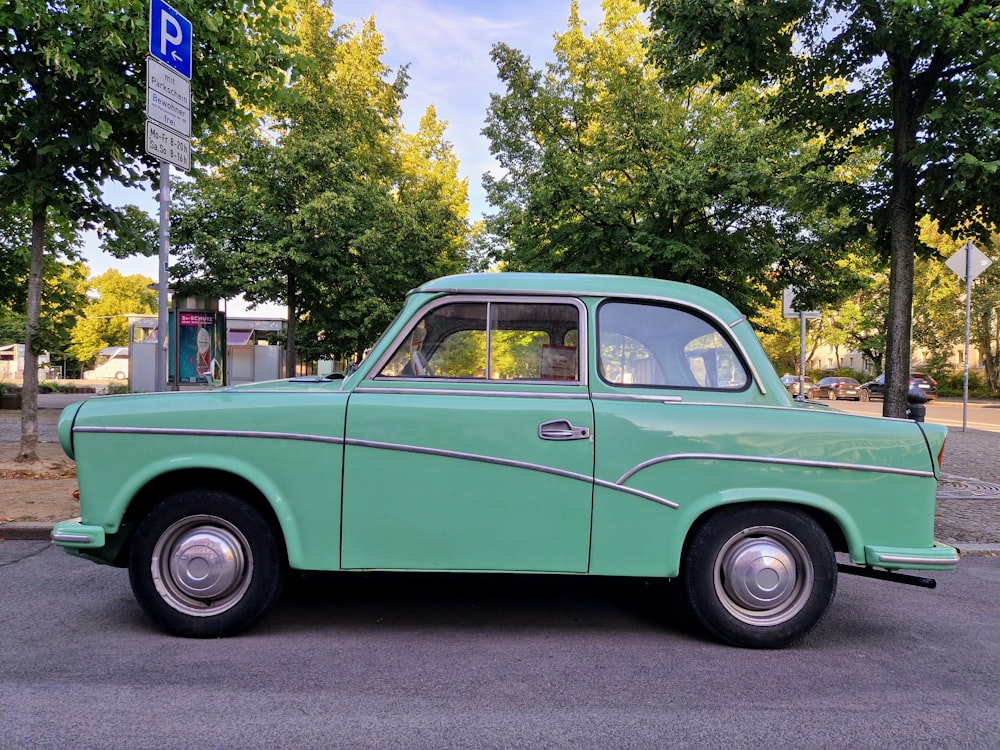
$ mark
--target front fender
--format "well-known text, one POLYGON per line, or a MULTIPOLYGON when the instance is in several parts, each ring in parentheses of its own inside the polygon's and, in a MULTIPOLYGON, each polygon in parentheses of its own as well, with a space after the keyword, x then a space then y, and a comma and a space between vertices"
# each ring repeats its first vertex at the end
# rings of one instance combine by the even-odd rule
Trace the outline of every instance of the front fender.
MULTIPOLYGON (((118 532, 130 507, 154 485, 171 485, 173 477, 178 477, 187 472, 195 471, 237 477, 253 486, 270 506, 277 520, 288 553, 289 563, 292 567, 305 567, 306 560, 302 530, 302 521, 296 514, 287 489, 282 486, 267 473, 251 462, 234 455, 206 452, 195 455, 163 456, 138 466, 136 470, 112 485, 114 490, 98 523, 109 537, 118 532)), ((82 508, 86 502, 86 492, 81 490, 82 508)), ((91 524, 97 519, 86 518, 91 524)), ((81 488, 85 487, 85 482, 81 480, 81 488)))

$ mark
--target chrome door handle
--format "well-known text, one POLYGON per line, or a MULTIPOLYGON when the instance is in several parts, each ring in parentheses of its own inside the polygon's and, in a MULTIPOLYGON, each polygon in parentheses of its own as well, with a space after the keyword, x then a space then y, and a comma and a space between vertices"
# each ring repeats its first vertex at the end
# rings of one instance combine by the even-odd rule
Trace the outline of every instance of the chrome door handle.
POLYGON ((589 427, 577 427, 572 425, 568 420, 562 419, 542 423, 539 426, 538 434, 541 439, 558 441, 588 439, 591 433, 589 427))

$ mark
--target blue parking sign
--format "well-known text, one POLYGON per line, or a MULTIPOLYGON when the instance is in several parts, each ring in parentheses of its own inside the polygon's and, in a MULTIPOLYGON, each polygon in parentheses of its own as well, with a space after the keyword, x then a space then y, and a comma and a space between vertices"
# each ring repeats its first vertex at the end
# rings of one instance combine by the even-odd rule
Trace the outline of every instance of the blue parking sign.
POLYGON ((169 66, 187 79, 191 79, 192 63, 192 23, 163 0, 151 0, 150 9, 150 36, 149 51, 151 55, 169 66))

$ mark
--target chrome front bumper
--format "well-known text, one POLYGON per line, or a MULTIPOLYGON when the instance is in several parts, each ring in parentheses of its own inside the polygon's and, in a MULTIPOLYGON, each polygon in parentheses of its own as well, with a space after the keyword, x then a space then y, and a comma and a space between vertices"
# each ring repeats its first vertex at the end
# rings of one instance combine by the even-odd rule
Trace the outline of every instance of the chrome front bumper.
POLYGON ((67 548, 84 549, 104 548, 106 540, 104 527, 82 524, 82 518, 76 518, 57 523, 51 533, 51 539, 54 544, 67 548))
POLYGON ((953 547, 936 541, 933 548, 904 548, 869 546, 865 546, 865 563, 870 566, 892 569, 932 570, 953 570, 959 561, 959 551, 953 547))

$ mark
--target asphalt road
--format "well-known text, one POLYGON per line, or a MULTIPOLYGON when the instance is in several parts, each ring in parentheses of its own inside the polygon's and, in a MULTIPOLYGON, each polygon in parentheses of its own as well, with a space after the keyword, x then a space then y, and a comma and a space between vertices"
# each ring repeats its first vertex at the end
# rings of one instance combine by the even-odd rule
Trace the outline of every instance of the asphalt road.
MULTIPOLYGON (((968 430, 1000 431, 1000 402, 994 401, 971 402, 966 409, 961 399, 938 399, 926 405, 926 421, 948 426, 950 430, 961 429, 964 425, 968 430)), ((836 408, 855 413, 882 416, 883 405, 882 401, 863 402, 839 401, 823 401, 836 408)))
POLYGON ((740 650, 716 644, 690 622, 670 585, 582 578, 390 575, 324 577, 294 588, 259 626, 241 638, 195 641, 169 638, 152 629, 132 598, 125 571, 94 565, 40 542, 0 542, 0 748, 421 748, 908 747, 995 748, 1000 734, 1000 557, 964 558, 957 572, 940 574, 938 589, 930 590, 844 576, 829 615, 802 644, 783 651, 740 650))

